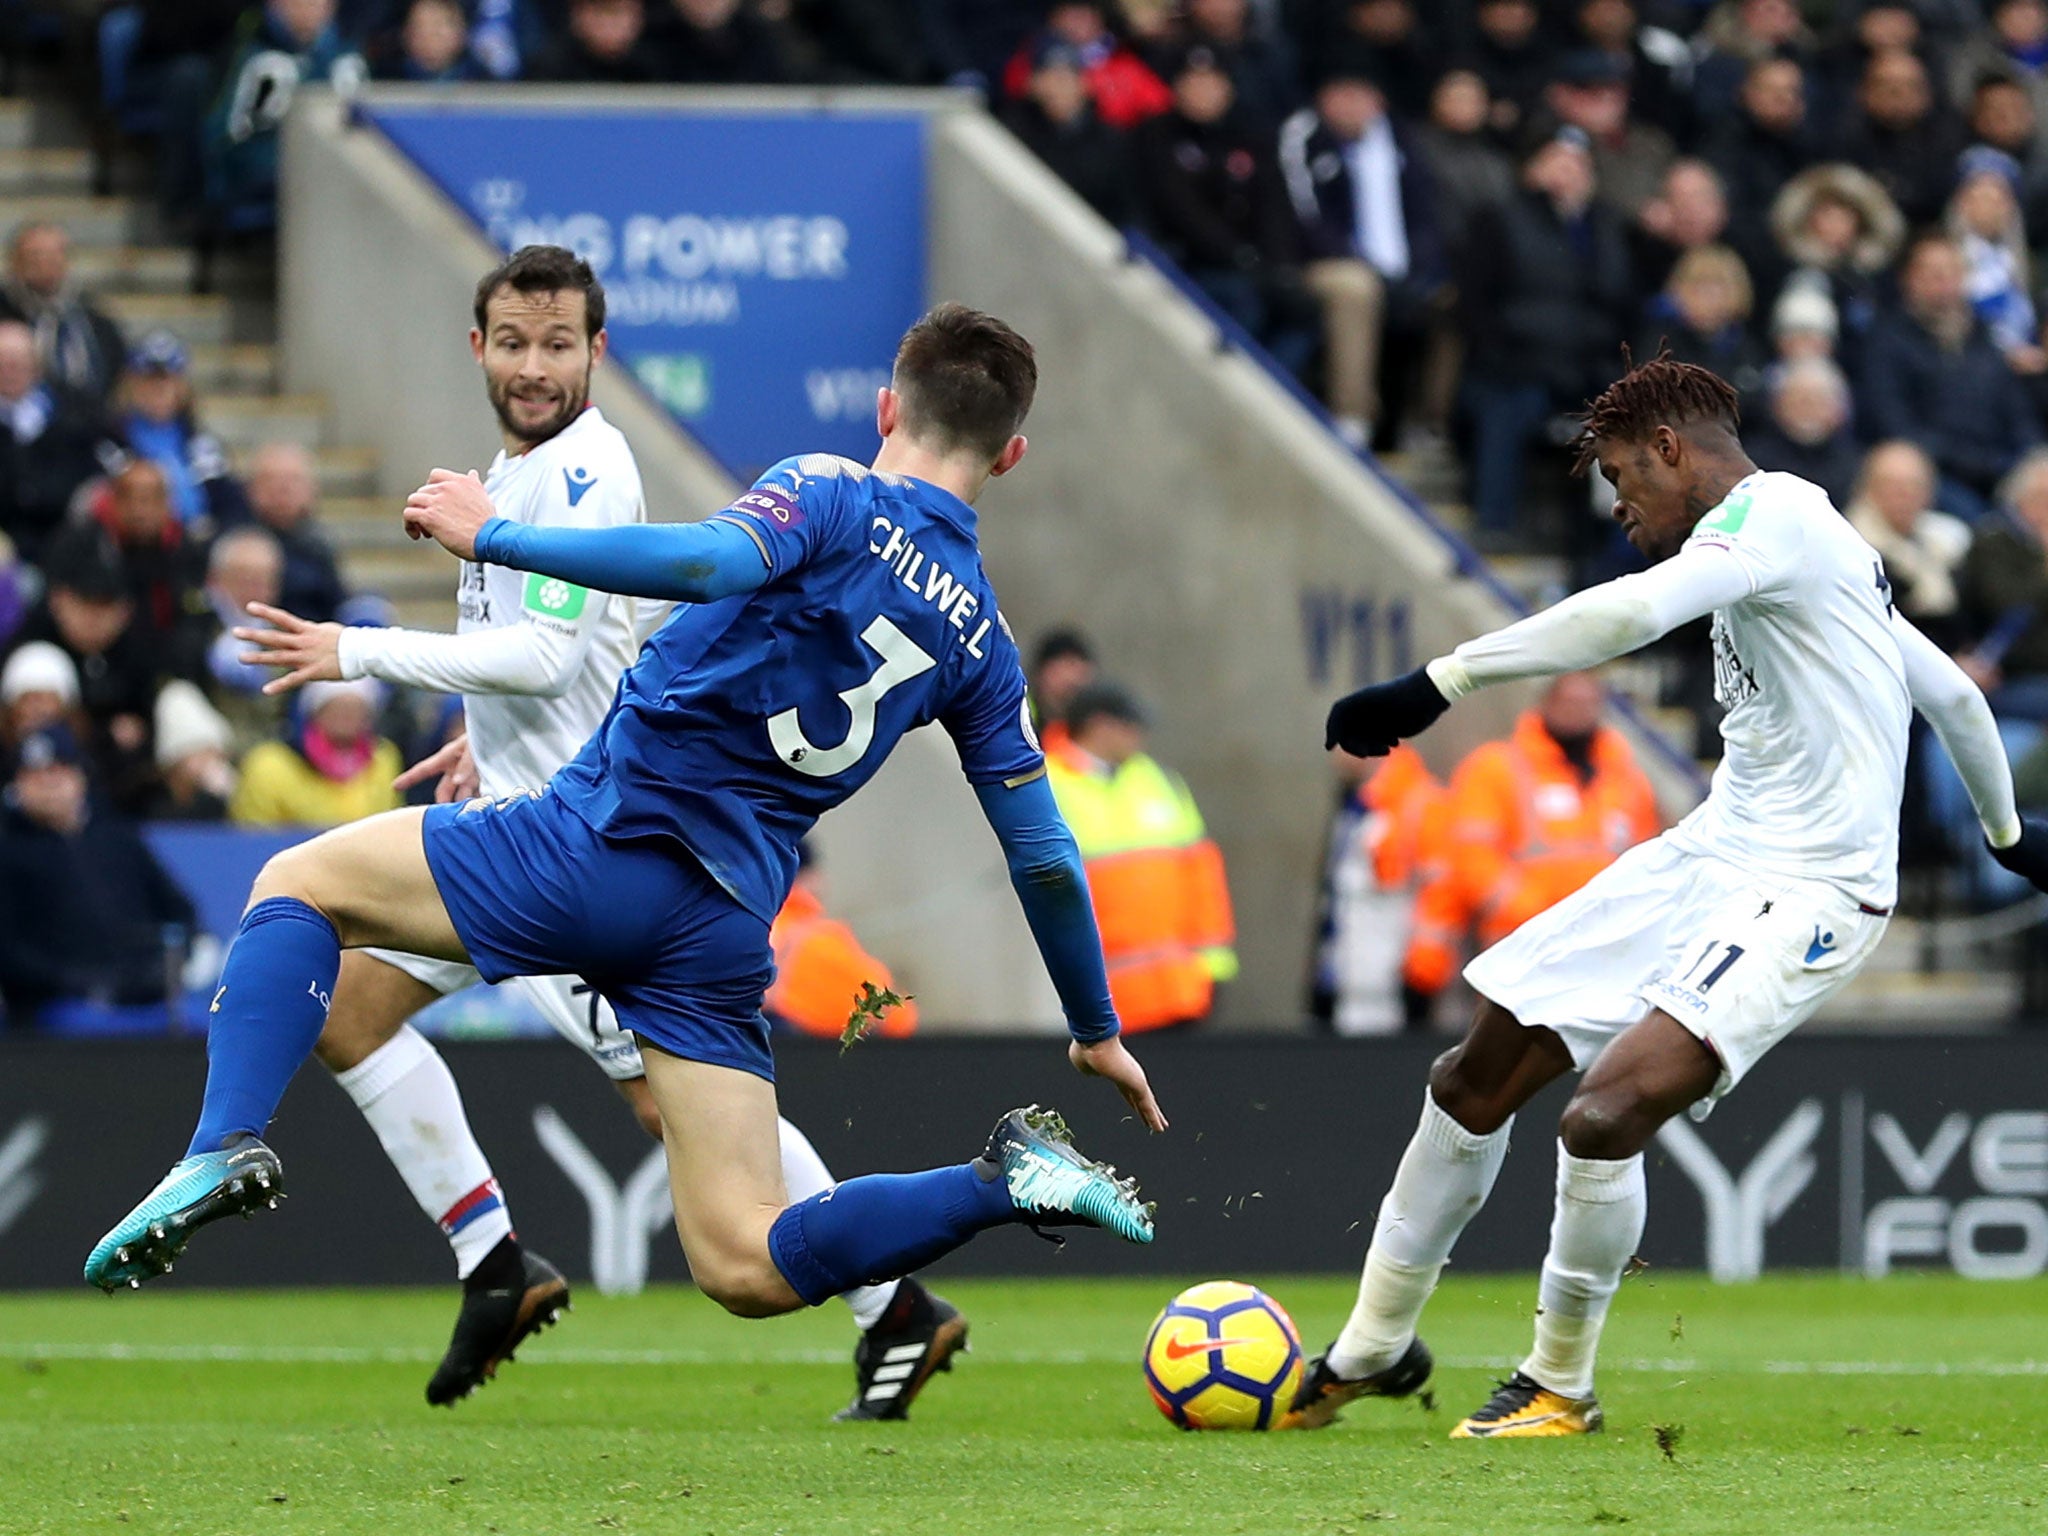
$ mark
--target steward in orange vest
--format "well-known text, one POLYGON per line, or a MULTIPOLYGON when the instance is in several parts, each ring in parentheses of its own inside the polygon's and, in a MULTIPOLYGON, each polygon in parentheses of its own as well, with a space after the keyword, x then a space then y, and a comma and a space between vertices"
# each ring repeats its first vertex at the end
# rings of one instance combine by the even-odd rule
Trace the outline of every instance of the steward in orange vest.
POLYGON ((1623 852, 1662 830, 1653 790, 1621 734, 1601 723, 1605 691, 1592 673, 1572 673, 1555 678, 1536 710, 1521 715, 1509 740, 1484 744, 1464 760, 1451 780, 1442 873, 1426 887, 1418 905, 1435 919, 1426 936, 1418 922, 1417 947, 1426 952, 1409 962, 1448 967, 1455 963, 1455 937, 1476 927, 1480 947, 1491 945, 1585 884, 1623 852))
MULTIPOLYGON (((801 867, 788 897, 771 927, 770 940, 776 968, 776 978, 764 997, 763 1010, 773 1022, 803 1033, 839 1039, 847 1026, 864 981, 880 989, 894 989, 889 969, 864 949, 848 925, 827 915, 818 891, 818 880, 807 844, 800 846, 801 867)), ((907 999, 886 1013, 876 1032, 889 1037, 908 1035, 917 1027, 915 1000, 907 999)))
POLYGON ((1142 751, 1146 731, 1138 704, 1120 689, 1098 684, 1077 694, 1067 714, 1072 743, 1047 761, 1049 781, 1085 864, 1118 1018, 1128 1032, 1198 1021, 1211 1010, 1214 985, 1237 975, 1234 923, 1220 851, 1210 837, 1185 783, 1142 751))

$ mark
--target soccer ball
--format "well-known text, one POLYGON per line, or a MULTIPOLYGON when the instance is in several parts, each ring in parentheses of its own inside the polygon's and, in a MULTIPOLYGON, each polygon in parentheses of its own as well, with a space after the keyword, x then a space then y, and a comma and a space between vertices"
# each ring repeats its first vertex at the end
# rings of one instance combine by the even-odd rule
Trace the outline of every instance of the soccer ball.
POLYGON ((1165 1416, 1183 1429, 1270 1429, 1287 1413, 1304 1374, 1303 1352, 1296 1327, 1282 1306, 1254 1286, 1234 1281, 1211 1281, 1189 1288, 1173 1299, 1154 1321, 1146 1341, 1142 1368, 1154 1401, 1165 1416))

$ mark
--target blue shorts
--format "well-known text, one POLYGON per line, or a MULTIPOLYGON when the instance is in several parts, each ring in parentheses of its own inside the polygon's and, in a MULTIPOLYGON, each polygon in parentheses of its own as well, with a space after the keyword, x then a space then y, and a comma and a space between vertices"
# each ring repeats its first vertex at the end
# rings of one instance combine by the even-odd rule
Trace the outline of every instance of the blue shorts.
POLYGON ((774 975, 768 925, 741 906, 679 844, 606 841, 552 795, 543 793, 429 808, 423 824, 424 851, 443 902, 472 963, 486 980, 564 973, 579 974, 611 1003, 621 1023, 646 1043, 684 1059, 745 1070, 772 1082, 775 1072, 761 1000, 774 975))

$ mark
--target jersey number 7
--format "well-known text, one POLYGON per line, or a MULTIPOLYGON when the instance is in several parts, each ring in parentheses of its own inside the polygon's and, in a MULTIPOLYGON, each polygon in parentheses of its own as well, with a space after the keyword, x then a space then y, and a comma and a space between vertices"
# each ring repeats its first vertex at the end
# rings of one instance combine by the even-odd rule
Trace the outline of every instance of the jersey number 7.
POLYGON ((861 640, 881 657, 881 663, 866 681, 837 695, 851 716, 846 734, 838 746, 818 748, 804 734, 796 707, 785 710, 767 719, 770 742, 780 759, 798 772, 817 778, 831 777, 857 764, 873 741, 878 703, 889 691, 935 667, 937 662, 887 618, 877 615, 862 633, 861 640))

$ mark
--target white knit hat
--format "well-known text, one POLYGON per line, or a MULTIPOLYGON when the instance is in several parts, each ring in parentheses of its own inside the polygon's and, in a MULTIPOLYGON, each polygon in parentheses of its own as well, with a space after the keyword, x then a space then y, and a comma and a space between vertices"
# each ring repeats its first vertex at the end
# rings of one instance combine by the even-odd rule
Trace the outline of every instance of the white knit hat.
POLYGON ((167 682, 158 694, 154 710, 155 762, 161 771, 196 753, 210 749, 227 751, 233 737, 228 721, 215 709, 196 685, 182 679, 167 682))
POLYGON ((326 679, 307 683, 300 694, 303 719, 312 720, 330 702, 338 698, 353 697, 361 700, 374 714, 382 707, 384 692, 381 683, 373 678, 366 677, 347 681, 326 679))
POLYGON ((0 670, 0 703, 9 704, 30 693, 45 692, 55 693, 66 707, 77 705, 80 697, 80 683, 76 667, 68 655, 55 644, 45 641, 35 641, 22 645, 0 670))

